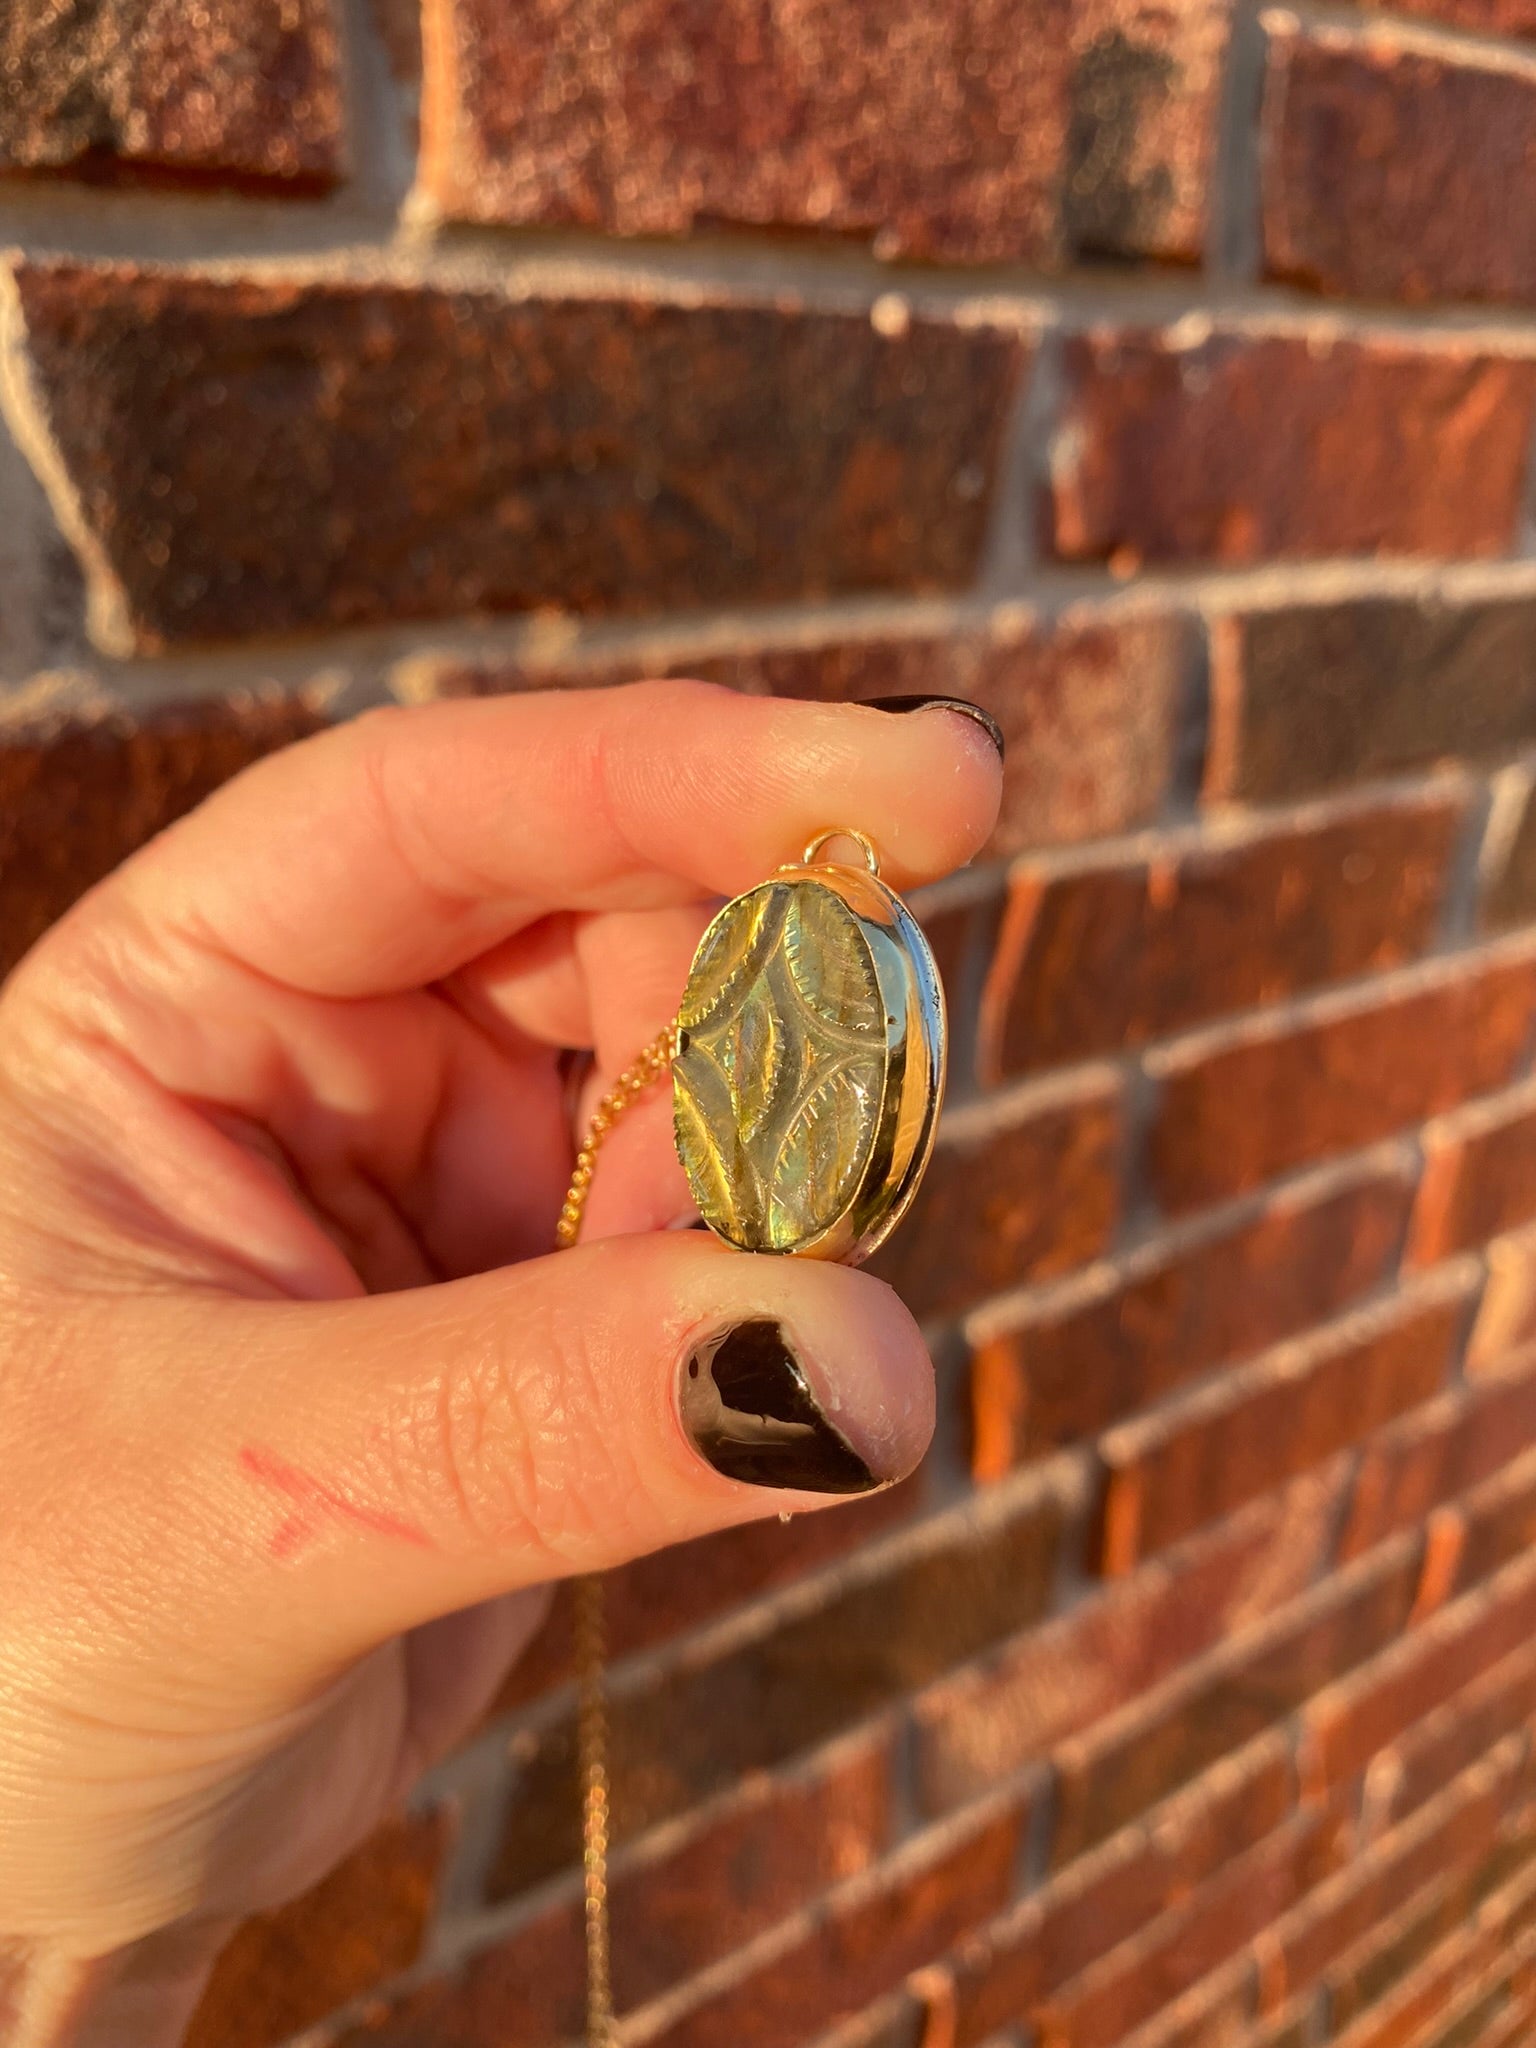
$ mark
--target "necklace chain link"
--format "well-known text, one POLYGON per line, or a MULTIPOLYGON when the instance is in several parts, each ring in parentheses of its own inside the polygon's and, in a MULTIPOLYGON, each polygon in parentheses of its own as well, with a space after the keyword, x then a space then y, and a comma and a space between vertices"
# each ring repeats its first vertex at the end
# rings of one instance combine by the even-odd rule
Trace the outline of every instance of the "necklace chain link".
MULTIPOLYGON (((578 1697, 578 1766, 581 1786, 588 2048, 616 2048, 617 2032, 612 1999, 608 1879, 611 1821, 609 1784, 604 1581, 593 1573, 575 1583, 575 1651, 578 1697)), ((677 1051, 680 1027, 673 1021, 624 1070, 596 1107, 577 1156, 556 1229, 557 1246, 565 1248, 576 1245, 600 1149, 613 1124, 667 1071, 677 1051)))

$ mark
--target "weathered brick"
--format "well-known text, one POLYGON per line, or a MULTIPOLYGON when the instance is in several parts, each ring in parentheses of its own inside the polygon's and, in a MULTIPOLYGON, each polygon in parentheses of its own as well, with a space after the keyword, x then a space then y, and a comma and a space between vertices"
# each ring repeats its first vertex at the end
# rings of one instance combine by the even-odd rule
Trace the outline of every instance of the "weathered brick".
POLYGON ((438 1874, 448 1840, 447 1816, 438 1811, 390 1821, 316 1886, 291 1904, 247 1921, 223 1950, 185 2035, 186 2048, 271 2048, 414 1963, 435 1907, 438 1874))
POLYGON ((1482 64, 1459 49, 1453 57, 1375 27, 1304 26, 1279 10, 1265 17, 1270 45, 1262 120, 1264 260, 1268 274, 1354 297, 1397 300, 1484 299, 1529 303, 1536 292, 1536 68, 1503 55, 1482 64))
MULTIPOLYGON (((617 2010, 628 2013, 748 1942, 871 1865, 889 1846, 891 1806, 889 1781, 892 1729, 884 1726, 844 1742, 790 1778, 747 1781, 737 1799, 676 1841, 670 1835, 617 1861, 609 1876, 613 1987, 617 2010)), ((583 1902, 573 1889, 563 1908, 540 1916, 504 1946, 488 1969, 497 1980, 521 1961, 541 1982, 540 2038, 580 2029, 584 1973, 570 1964, 583 1951, 583 1902)))
POLYGON ((1357 4, 1403 16, 1417 17, 1475 34, 1483 33, 1513 37, 1536 35, 1536 0, 1357 0, 1357 4))
MULTIPOLYGON (((615 1660, 654 1647, 778 1587, 789 1584, 913 1518, 929 1504, 929 1469, 925 1465, 899 1485, 846 1503, 837 1513, 746 1524, 658 1551, 606 1574, 605 1616, 609 1654, 615 1660)), ((490 1711, 493 1718, 553 1690, 574 1676, 573 1604, 568 1586, 557 1587, 549 1616, 535 1640, 515 1664, 490 1711)))
POLYGON ((871 1269, 895 1286, 918 1317, 966 1309, 990 1294, 1085 1263, 1106 1249, 1117 1216, 1121 1122, 1121 1082, 1112 1073, 1044 1094, 1028 1088, 970 1106, 947 1119, 913 1208, 899 1232, 871 1263, 871 1269))
POLYGON ((183 273, 23 262, 15 272, 32 379, 78 504, 98 637, 121 648, 469 611, 629 611, 873 589, 940 589, 968 582, 977 563, 1008 402, 1030 349, 1018 332, 917 318, 890 334, 860 314, 764 306, 505 296, 386 285, 218 280, 183 273))
POLYGON ((874 236, 889 255, 1054 261, 1063 253, 1058 188, 1067 142, 1071 56, 1067 0, 1031 0, 1027 23, 999 0, 932 1, 909 12, 898 37, 825 6, 751 5, 742 0, 689 9, 636 0, 616 9, 591 0, 537 0, 513 37, 493 0, 429 0, 425 11, 424 184, 452 218, 524 225, 578 225, 626 235, 672 235, 723 222, 874 236))
POLYGON ((1197 259, 1202 249, 1227 5, 1208 0, 1171 12, 1145 0, 1032 0, 1024 10, 1000 0, 929 1, 906 12, 899 35, 826 6, 732 0, 708 10, 633 0, 618 10, 587 0, 539 0, 519 37, 507 37, 493 0, 431 0, 425 12, 424 185, 440 210, 457 220, 590 228, 623 235, 676 235, 723 224, 797 229, 872 239, 879 255, 1057 265, 1072 251, 1197 259))
POLYGON ((1189 1991, 1128 2038, 1124 2048, 1235 2048, 1245 2035, 1254 2003, 1254 1969, 1250 1957, 1239 1956, 1189 1991))
POLYGON ((1362 1456, 1349 1509, 1340 1534, 1340 1556, 1358 1556, 1394 1532, 1421 1521, 1433 1508, 1478 1484, 1522 1452, 1536 1437, 1536 1363, 1528 1353, 1505 1376, 1446 1394, 1373 1438, 1362 1456))
POLYGON ((343 104, 337 26, 330 0, 286 0, 281 7, 220 0, 189 10, 174 0, 109 0, 93 6, 17 6, 0 18, 0 71, 7 83, 0 105, 0 171, 65 172, 102 176, 129 170, 255 181, 278 180, 309 190, 331 185, 343 168, 343 104))
POLYGON ((1536 1216, 1536 1090, 1527 1087, 1465 1109, 1428 1125, 1423 1135, 1425 1165, 1405 1255, 1412 1264, 1429 1264, 1458 1251, 1481 1246, 1494 1236, 1536 1216))
POLYGON ((1067 1614, 997 1649, 978 1664, 938 1680, 912 1701, 917 1789, 922 1809, 935 1814, 975 1798, 1055 1745, 1095 1724, 1310 1585, 1328 1552, 1338 1488, 1306 1487, 1275 1496, 1165 1563, 1151 1565, 1067 1614))
POLYGON ((1536 1648, 1536 1644, 1514 1652, 1491 1670, 1482 1673, 1395 1743, 1382 1771, 1390 1786, 1390 1811, 1395 1819, 1414 1811, 1506 1737, 1536 1717, 1536 1648))
POLYGON ((1099 1275, 1052 1290, 1024 1312, 977 1317, 970 1329, 973 1466, 978 1478, 995 1479, 1014 1465, 1099 1430, 1225 1362, 1254 1353, 1343 1307, 1378 1282, 1395 1261, 1412 1194, 1399 1168, 1371 1171, 1341 1187, 1289 1190, 1252 1215, 1168 1251, 1156 1250, 1099 1275))
POLYGON ((1536 1448, 1521 1456, 1518 1440, 1508 1446, 1514 1460, 1467 1495, 1458 1508, 1461 1531, 1458 1582, 1463 1587, 1476 1585, 1528 1550, 1536 1536, 1536 1448))
POLYGON ((1150 1145, 1153 1177, 1160 1199, 1174 1213, 1234 1195, 1317 1158, 1371 1143, 1508 1082, 1526 1053, 1536 1012, 1536 958, 1476 955, 1447 969, 1340 999, 1321 999, 1306 1021, 1267 1020, 1236 1035, 1190 1040, 1152 1057, 1161 1096, 1150 1145))
POLYGON ((1126 1830, 966 1942, 952 1960, 948 2008, 954 2048, 970 2048, 1026 2014, 1183 1901, 1204 1881, 1282 1825, 1290 1809, 1292 1788, 1287 1744, 1277 1736, 1262 1739, 1153 1812, 1146 1827, 1126 1830))
MULTIPOLYGON (((1459 2010, 1448 2026, 1444 2024, 1447 2008, 1456 2008, 1470 1996, 1483 2003, 1482 1981, 1501 1956, 1498 1930, 1476 1923, 1448 1937, 1412 1976, 1394 1989, 1383 2002, 1362 2016, 1341 2038, 1352 2048, 1421 2048, 1467 2048, 1461 2036, 1465 2013, 1459 2010)), ((1476 2012, 1473 2039, 1488 2011, 1476 2012)))
POLYGON ((276 695, 207 700, 133 716, 123 713, 0 730, 0 975, 4 974, 73 901, 146 840, 201 801, 217 785, 261 755, 316 729, 322 721, 317 702, 276 695))
POLYGON ((1465 1369, 1469 1377, 1483 1378, 1503 1371, 1512 1355, 1536 1337, 1536 1228, 1530 1228, 1493 1241, 1487 1248, 1487 1282, 1467 1348, 1465 1369))
POLYGON ((1347 1783, 1365 1769, 1373 1757, 1464 1686, 1493 1667, 1536 1633, 1536 1560, 1514 1564, 1491 1583, 1464 1597, 1417 1627, 1402 1644, 1392 1646, 1379 1660, 1308 1702, 1302 1713, 1309 1776, 1333 1788, 1347 1783))
POLYGON ((1536 740, 1536 601, 1520 598, 1459 605, 1392 597, 1235 613, 1216 622, 1212 633, 1211 724, 1206 776, 1207 794, 1264 803, 1455 757, 1484 758, 1536 740))
POLYGON ((1363 1852, 1271 1930, 1269 1941, 1277 1960, 1273 1974, 1287 1995, 1317 1982, 1325 1972, 1408 1897, 1451 1868, 1470 1868, 1488 1852, 1498 1833, 1504 1805, 1518 1765, 1518 1745, 1510 1742, 1453 1783, 1434 1803, 1363 1852))
POLYGON ((1399 339, 1215 333, 1202 321, 1163 331, 1094 329, 1067 342, 1065 395, 1052 452, 1049 535, 1056 556, 1069 560, 1237 562, 1338 554, 1483 556, 1508 553, 1516 536, 1536 384, 1536 362, 1447 339, 1434 347, 1399 339))
POLYGON ((1077 254, 1150 257, 1198 263, 1204 251, 1230 12, 1225 0, 1192 0, 1173 8, 1157 0, 1073 0, 1073 62, 1063 200, 1067 243, 1077 254))
POLYGON ((795 2048, 843 2014, 851 2014, 913 1970, 938 1958, 961 1936, 993 1916, 1011 1892, 1023 1816, 1015 1813, 983 1820, 933 1844, 919 1840, 867 1878, 851 1885, 792 1943, 743 1976, 637 2039, 646 2048, 717 2048, 725 2041, 747 2048, 795 2048))
POLYGON ((1401 964, 1423 952, 1431 936, 1463 812, 1455 801, 1432 798, 1397 804, 1307 829, 1224 837, 1112 863, 1027 860, 1016 864, 983 1002, 978 1063, 987 1081, 1147 1042, 1213 1017, 1285 998, 1334 980, 1401 964))
POLYGON ((1237 1953, 1332 1871, 1339 1862, 1339 1827, 1328 1815, 1310 1811, 1296 1816, 1277 1832, 1231 1862, 1119 1953, 1108 1956, 1045 2003, 1040 2016, 1046 2038, 1063 2048, 1110 2048, 1237 1953))
MULTIPOLYGON (((1008 1503, 989 1501, 902 1535, 824 1593, 745 1639, 680 1661, 642 1687, 616 1688, 611 1707, 611 1773, 615 1840, 623 1841, 719 1792, 749 1770, 776 1764, 837 1734, 1037 1619, 1047 1603, 1055 1567, 1062 1510, 1053 1495, 1027 1493, 1008 1503)), ((514 1736, 506 1831, 492 1889, 506 1897, 575 1862, 578 1848, 574 1728, 563 1716, 514 1736)))
POLYGON ((1444 1385, 1456 1337, 1464 1323, 1473 1275, 1454 1275, 1454 1284, 1355 1317, 1292 1345, 1149 1418, 1111 1431, 1100 1446, 1108 1472, 1103 1509, 1102 1569, 1116 1572, 1334 1455, 1432 1395, 1444 1385))
POLYGON ((983 705, 1003 728, 1007 748, 1001 821, 987 852, 1002 856, 1042 842, 1078 841, 1144 823, 1160 811, 1173 776, 1177 728, 1190 649, 1189 630, 1175 619, 1070 617, 1049 623, 1001 610, 979 628, 961 628, 951 634, 793 644, 561 667, 436 661, 412 672, 413 693, 447 694, 577 683, 614 683, 649 675, 692 676, 755 692, 842 702, 895 694, 959 693, 983 705))
POLYGON ((1408 1617, 1417 1580, 1417 1545, 1407 1541, 1311 1593, 1142 1700, 1135 1700, 1088 1735, 1070 1740, 1058 1749, 1058 1807, 1052 1862, 1058 1868, 1125 1824, 1161 1797, 1272 1725, 1326 1683, 1367 1659, 1400 1632, 1408 1617))
POLYGON ((1491 929, 1508 929, 1536 921, 1536 780, 1526 786, 1518 819, 1494 871, 1487 878, 1480 906, 1484 924, 1491 929))
POLYGON ((1328 2008, 1334 2032, 1341 2032, 1364 2012, 1394 1992, 1444 1940, 1469 1923, 1477 1907, 1480 1870, 1463 1868, 1426 1885, 1379 1927, 1375 1927, 1327 1975, 1328 2008))

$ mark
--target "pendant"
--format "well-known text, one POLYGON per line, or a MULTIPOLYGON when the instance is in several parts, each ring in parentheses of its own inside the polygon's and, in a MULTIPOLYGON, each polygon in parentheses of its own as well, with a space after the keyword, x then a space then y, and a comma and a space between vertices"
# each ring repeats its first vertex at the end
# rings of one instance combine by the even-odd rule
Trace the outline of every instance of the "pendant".
POLYGON ((676 1024, 672 1058, 675 1142, 695 1200, 708 1228, 742 1250, 860 1262, 881 1244, 910 1204, 932 1151, 945 1078, 947 1034, 943 989, 926 937, 900 897, 880 880, 875 847, 858 831, 835 827, 817 835, 799 860, 724 906, 709 925, 695 954, 676 1024), (818 858, 838 838, 856 842, 865 860, 860 868, 818 858))

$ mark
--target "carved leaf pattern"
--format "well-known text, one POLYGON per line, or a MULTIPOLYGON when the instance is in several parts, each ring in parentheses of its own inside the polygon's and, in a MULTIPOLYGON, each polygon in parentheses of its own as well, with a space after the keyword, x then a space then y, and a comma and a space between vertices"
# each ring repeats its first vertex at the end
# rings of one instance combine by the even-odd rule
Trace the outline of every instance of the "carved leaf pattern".
POLYGON ((718 1216, 730 1212, 734 1197, 728 1160, 714 1140, 709 1119, 694 1090, 692 1079, 686 1068, 679 1064, 674 1070, 674 1129, 678 1153, 702 1214, 718 1216))
POLYGON ((678 1020, 685 1029, 695 1030, 707 1024, 731 998, 742 992, 761 968, 763 959, 776 941, 788 907, 789 890, 781 887, 757 890, 728 904, 710 925, 692 966, 678 1020))
POLYGON ((817 883, 769 883, 728 905, 712 926, 695 960, 679 1017, 685 1033, 674 1067, 677 1147, 702 1214, 734 1242, 753 1249, 787 1249, 828 1229, 855 1193, 873 1142, 883 1090, 887 1054, 883 1002, 872 953, 856 917, 832 891, 817 883))
POLYGON ((868 946, 858 941, 852 914, 832 891, 813 884, 796 890, 784 921, 783 954, 795 987, 806 1006, 840 1028, 856 1034, 872 1034, 883 1027, 882 998, 868 946))
POLYGON ((849 1138, 872 1120, 881 1076, 881 1061, 872 1055, 862 1060, 848 1058, 833 1067, 805 1101, 786 1131, 769 1176, 771 1237, 775 1246, 785 1246, 817 1232, 840 1211, 853 1190, 865 1149, 849 1138))
POLYGON ((784 1035, 761 976, 749 987, 721 1044, 721 1062, 730 1081, 739 1132, 745 1140, 755 1136, 770 1115, 784 1061, 784 1035))

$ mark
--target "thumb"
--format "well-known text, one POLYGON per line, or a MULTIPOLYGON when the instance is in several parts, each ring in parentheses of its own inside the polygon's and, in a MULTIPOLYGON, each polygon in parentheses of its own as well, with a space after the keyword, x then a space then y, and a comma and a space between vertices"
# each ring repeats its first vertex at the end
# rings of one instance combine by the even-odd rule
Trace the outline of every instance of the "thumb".
POLYGON ((213 1414, 202 1406, 199 1459, 229 1525, 218 1555, 242 1561, 232 1599, 243 1632, 276 1633, 298 1657, 345 1657, 432 1617, 528 1584, 601 1567, 741 1521, 822 1506, 902 1477, 919 1461, 933 1428, 932 1370, 918 1329, 893 1292, 874 1277, 831 1264, 741 1254, 693 1231, 610 1239, 494 1273, 419 1291, 325 1304, 220 1304, 205 1335, 228 1361, 213 1414))

